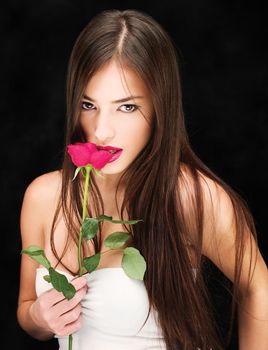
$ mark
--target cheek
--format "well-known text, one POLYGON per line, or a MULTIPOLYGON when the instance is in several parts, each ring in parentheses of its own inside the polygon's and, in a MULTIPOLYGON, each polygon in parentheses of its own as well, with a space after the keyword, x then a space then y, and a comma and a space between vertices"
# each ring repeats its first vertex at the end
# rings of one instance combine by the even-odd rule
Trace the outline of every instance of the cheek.
POLYGON ((80 120, 80 126, 86 135, 87 135, 88 137, 91 132, 91 131, 90 122, 89 124, 87 120, 86 122, 86 118, 83 118, 81 115, 80 120))
POLYGON ((137 135, 140 135, 140 137, 143 141, 143 143, 147 143, 150 137, 151 133, 151 128, 149 124, 145 121, 144 121, 142 125, 140 127, 138 133, 137 131, 137 135))
POLYGON ((126 133, 131 134, 136 137, 139 135, 139 137, 146 137, 146 135, 150 134, 150 127, 146 120, 135 120, 133 121, 129 121, 126 123, 125 123, 123 128, 126 133))
POLYGON ((151 128, 147 122, 146 121, 138 123, 129 124, 125 133, 122 132, 122 135, 128 144, 132 143, 137 152, 137 149, 142 149, 148 142, 150 138, 151 132, 151 128))
POLYGON ((134 154, 146 144, 148 140, 150 133, 150 129, 147 123, 142 122, 144 121, 131 120, 129 119, 117 125, 115 138, 122 146, 127 148, 129 152, 133 152, 134 154))

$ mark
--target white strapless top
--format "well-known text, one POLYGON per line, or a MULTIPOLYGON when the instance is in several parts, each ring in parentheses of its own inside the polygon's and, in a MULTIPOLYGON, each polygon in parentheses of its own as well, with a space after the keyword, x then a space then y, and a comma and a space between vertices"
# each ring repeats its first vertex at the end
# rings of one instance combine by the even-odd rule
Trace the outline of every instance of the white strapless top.
MULTIPOLYGON (((162 332, 160 327, 157 323, 157 311, 152 308, 149 317, 142 329, 140 330, 146 318, 149 308, 149 302, 147 292, 143 281, 132 279, 127 276, 122 267, 109 267, 95 270, 89 274, 83 275, 87 279, 88 289, 87 293, 81 302, 82 310, 82 326, 77 332, 73 333, 73 350, 165 350, 166 348, 162 332)), ((37 296, 51 288, 51 284, 45 281, 42 277, 48 273, 44 267, 39 267, 36 271, 36 292, 37 296)), ((58 340, 60 346, 59 350, 68 350, 68 337, 61 337, 55 336, 58 340)), ((66 276, 70 282, 74 276, 66 272, 58 270, 66 276)))

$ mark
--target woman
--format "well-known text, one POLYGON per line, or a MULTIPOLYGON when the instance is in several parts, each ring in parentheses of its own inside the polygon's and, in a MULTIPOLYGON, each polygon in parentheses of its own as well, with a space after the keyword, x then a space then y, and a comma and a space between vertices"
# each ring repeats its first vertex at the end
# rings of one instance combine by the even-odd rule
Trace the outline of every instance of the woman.
MULTIPOLYGON (((28 257, 22 254, 18 317, 21 327, 35 338, 43 340, 58 336, 61 349, 67 349, 68 334, 74 333, 74 349, 216 349, 224 348, 212 318, 204 278, 204 259, 209 258, 233 283, 232 316, 239 305, 239 349, 267 349, 268 277, 266 265, 259 251, 253 218, 243 199, 207 167, 194 153, 190 146, 185 128, 177 56, 170 38, 163 28, 147 14, 134 10, 110 10, 101 13, 92 19, 79 36, 74 46, 68 67, 66 149, 68 144, 79 142, 93 142, 99 147, 111 146, 124 149, 119 158, 105 166, 100 177, 91 172, 88 208, 89 216, 95 217, 104 213, 118 219, 141 218, 144 223, 128 227, 105 222, 101 225, 98 235, 89 243, 83 242, 84 257, 102 252, 99 268, 89 275, 75 279, 73 283, 78 292, 69 302, 42 280, 45 271, 28 257), (106 252, 103 241, 112 231, 128 231, 133 235, 129 245, 138 248, 148 264, 143 282, 130 280, 122 273, 121 264, 122 255, 119 250, 106 252)), ((66 152, 61 170, 38 176, 25 191, 21 215, 21 232, 23 249, 33 244, 42 246, 51 263, 70 279, 78 273, 77 256, 77 239, 81 223, 83 179, 72 181, 75 168, 66 152)))

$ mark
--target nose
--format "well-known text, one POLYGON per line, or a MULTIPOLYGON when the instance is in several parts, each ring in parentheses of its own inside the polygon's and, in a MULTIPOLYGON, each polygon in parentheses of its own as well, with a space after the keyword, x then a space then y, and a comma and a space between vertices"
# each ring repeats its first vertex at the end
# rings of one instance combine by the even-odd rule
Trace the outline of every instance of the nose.
POLYGON ((108 114, 105 114, 101 113, 96 117, 96 121, 94 133, 95 133, 95 137, 98 141, 99 144, 105 144, 109 143, 110 140, 112 140, 115 134, 114 126, 112 124, 111 126, 111 121, 108 114))

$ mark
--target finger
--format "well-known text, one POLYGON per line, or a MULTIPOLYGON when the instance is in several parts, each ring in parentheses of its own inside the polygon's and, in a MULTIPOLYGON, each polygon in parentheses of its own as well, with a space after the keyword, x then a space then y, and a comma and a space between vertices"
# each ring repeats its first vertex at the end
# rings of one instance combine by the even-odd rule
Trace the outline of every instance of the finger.
POLYGON ((59 302, 53 306, 53 312, 54 312, 56 316, 60 316, 65 313, 72 309, 78 304, 79 304, 83 297, 86 295, 87 289, 88 288, 84 287, 77 291, 75 295, 72 299, 69 300, 65 299, 60 302, 59 302))
MULTIPOLYGON (((48 307, 50 307, 65 299, 65 298, 62 292, 59 292, 55 289, 53 288, 43 294, 47 293, 46 294, 46 300, 48 307)), ((71 282, 74 287, 75 287, 76 291, 80 290, 82 288, 87 284, 87 280, 83 277, 79 277, 77 278, 72 280, 71 282)))
POLYGON ((82 325, 82 316, 81 313, 77 320, 65 326, 62 330, 55 335, 62 336, 67 336, 74 333, 80 329, 82 325))
POLYGON ((70 281, 76 289, 77 290, 78 290, 83 287, 87 284, 87 279, 84 277, 77 277, 75 278, 70 281))
POLYGON ((82 308, 80 304, 77 304, 75 307, 59 317, 60 324, 67 325, 71 323, 76 321, 80 315, 82 311, 82 308))

